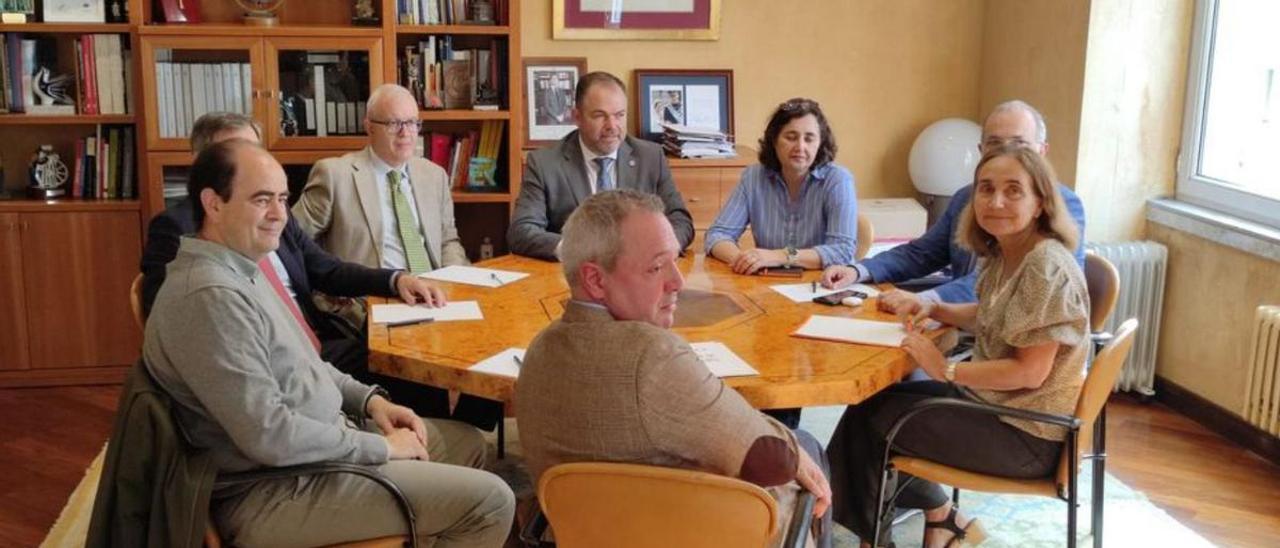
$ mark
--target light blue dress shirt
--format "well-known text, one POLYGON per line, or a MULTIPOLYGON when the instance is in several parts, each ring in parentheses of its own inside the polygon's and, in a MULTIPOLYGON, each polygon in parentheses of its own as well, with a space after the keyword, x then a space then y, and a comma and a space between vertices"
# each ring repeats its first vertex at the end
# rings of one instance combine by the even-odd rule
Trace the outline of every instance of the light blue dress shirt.
POLYGON ((780 174, 757 163, 745 169, 737 186, 706 234, 705 249, 708 253, 720 240, 736 242, 750 224, 757 248, 783 249, 790 245, 798 249, 813 248, 821 258, 823 266, 851 263, 855 254, 857 239, 857 202, 855 184, 851 172, 842 166, 828 163, 812 169, 801 186, 797 199, 792 202, 785 182, 780 174))

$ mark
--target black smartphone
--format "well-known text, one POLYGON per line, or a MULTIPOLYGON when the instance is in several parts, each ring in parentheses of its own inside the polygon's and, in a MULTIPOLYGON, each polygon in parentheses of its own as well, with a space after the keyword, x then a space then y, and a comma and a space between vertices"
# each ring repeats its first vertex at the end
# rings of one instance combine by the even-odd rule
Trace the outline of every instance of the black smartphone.
POLYGON ((779 266, 777 267, 768 267, 760 269, 756 274, 767 277, 775 277, 798 278, 803 276, 805 268, 796 266, 788 267, 779 266))
POLYGON ((816 297, 811 300, 816 303, 832 306, 839 306, 845 298, 852 297, 857 297, 865 300, 868 296, 864 292, 851 290, 844 290, 832 294, 816 297))

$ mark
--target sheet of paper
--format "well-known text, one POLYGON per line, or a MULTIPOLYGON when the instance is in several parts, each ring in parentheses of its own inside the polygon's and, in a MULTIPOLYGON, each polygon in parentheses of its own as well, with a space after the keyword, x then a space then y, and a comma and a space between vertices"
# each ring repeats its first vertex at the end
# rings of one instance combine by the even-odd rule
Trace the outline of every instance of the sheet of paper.
POLYGON ((469 368, 473 371, 480 372, 512 378, 518 378, 521 364, 518 360, 524 360, 525 349, 512 347, 502 351, 479 362, 469 368))
POLYGON ((418 275, 420 277, 433 280, 495 288, 512 283, 528 276, 527 273, 500 270, 471 266, 453 265, 418 275))
POLYGON ((698 342, 690 344, 695 352, 712 373, 721 378, 737 376, 757 376, 758 372, 724 344, 719 342, 698 342))
POLYGON ((811 283, 800 283, 771 285, 770 288, 797 303, 811 302, 814 298, 824 296, 846 290, 860 291, 867 294, 869 298, 878 296, 879 292, 875 287, 863 284, 856 284, 840 289, 826 289, 819 284, 815 286, 811 283))
POLYGON ((901 324, 896 322, 887 322, 818 315, 813 315, 792 334, 799 337, 890 347, 899 347, 906 334, 905 330, 901 324))
POLYGON ((436 321, 483 320, 483 315, 476 301, 458 301, 449 303, 443 307, 433 308, 403 304, 375 304, 372 308, 372 323, 387 323, 420 320, 430 318, 436 321))

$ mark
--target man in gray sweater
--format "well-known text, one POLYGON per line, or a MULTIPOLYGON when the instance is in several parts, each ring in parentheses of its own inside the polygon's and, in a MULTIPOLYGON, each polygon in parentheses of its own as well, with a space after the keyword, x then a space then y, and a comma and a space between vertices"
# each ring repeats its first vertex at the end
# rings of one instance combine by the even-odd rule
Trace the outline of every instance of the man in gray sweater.
MULTIPOLYGON (((195 203, 196 238, 183 237, 147 323, 143 354, 154 378, 174 398, 176 418, 196 447, 209 451, 221 472, 329 461, 374 465, 410 498, 418 519, 417 530, 425 544, 437 546, 501 546, 509 531, 514 508, 513 493, 497 476, 478 469, 485 460, 486 447, 476 428, 443 419, 424 421, 407 408, 389 402, 381 389, 360 383, 322 360, 279 282, 266 275, 258 263, 277 246, 287 218, 287 185, 284 170, 264 149, 249 141, 233 140, 214 145, 202 152, 193 165, 188 190, 195 203)), ((213 518, 228 545, 320 545, 401 534, 405 526, 392 498, 372 482, 350 474, 263 481, 246 488, 214 492, 213 518)))

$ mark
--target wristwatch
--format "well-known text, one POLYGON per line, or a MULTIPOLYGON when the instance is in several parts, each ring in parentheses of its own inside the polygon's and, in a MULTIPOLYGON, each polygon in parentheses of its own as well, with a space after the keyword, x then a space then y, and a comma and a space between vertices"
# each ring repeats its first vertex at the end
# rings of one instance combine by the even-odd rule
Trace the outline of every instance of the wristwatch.
POLYGON ((786 258, 783 266, 789 268, 795 265, 798 255, 798 251, 794 245, 788 245, 785 249, 786 258))
POLYGON ((949 362, 946 367, 944 374, 945 380, 949 382, 954 382, 955 380, 956 369, 959 362, 949 362))

